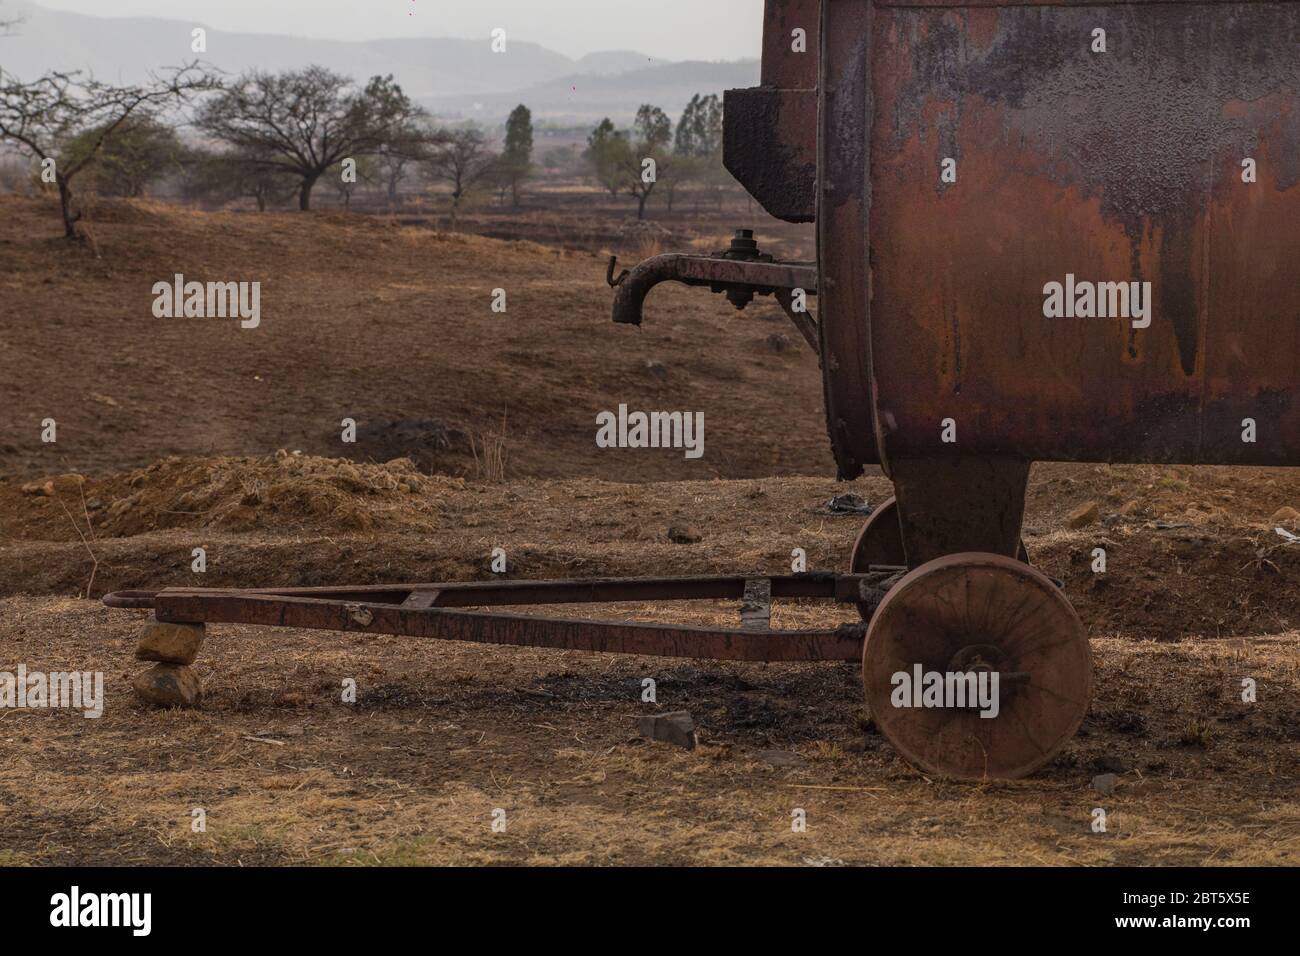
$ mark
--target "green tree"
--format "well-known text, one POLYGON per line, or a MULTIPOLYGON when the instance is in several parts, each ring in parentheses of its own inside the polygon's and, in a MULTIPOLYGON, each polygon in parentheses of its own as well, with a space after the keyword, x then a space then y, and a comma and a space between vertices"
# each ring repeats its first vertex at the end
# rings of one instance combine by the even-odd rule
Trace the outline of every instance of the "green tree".
POLYGON ((719 153, 722 147, 722 104, 716 93, 705 96, 696 93, 686 106, 676 130, 674 149, 675 155, 689 157, 707 157, 719 153))
POLYGON ((507 121, 504 147, 500 162, 500 174, 508 181, 512 196, 512 205, 518 209, 520 188, 523 182, 531 176, 533 168, 532 159, 534 136, 530 110, 521 103, 511 113, 507 121))
POLYGON ((382 178, 383 174, 380 160, 375 156, 363 155, 355 158, 355 165, 350 174, 345 178, 344 160, 327 172, 332 177, 337 194, 343 200, 345 209, 350 209, 351 198, 363 186, 374 184, 382 178))
POLYGON ((634 129, 638 135, 638 141, 644 148, 659 151, 665 150, 672 137, 672 123, 661 108, 643 103, 639 108, 634 123, 634 129))
POLYGON ((629 148, 626 134, 617 130, 607 116, 594 128, 587 141, 588 146, 584 156, 597 182, 613 197, 617 197, 622 190, 626 167, 629 156, 629 148))
POLYGON ((625 189, 638 203, 638 219, 644 219, 646 205, 650 196, 660 181, 672 179, 672 162, 668 146, 672 139, 672 123, 661 108, 643 103, 637 113, 634 128, 637 137, 630 149, 632 163, 625 176, 625 189))
POLYGON ((553 174, 562 175, 572 175, 581 166, 581 157, 576 147, 572 145, 564 145, 550 150, 544 153, 541 158, 541 165, 553 174))
POLYGON ((643 104, 638 110, 631 134, 616 130, 608 118, 601 121, 589 136, 586 156, 598 182, 613 196, 625 193, 638 201, 638 219, 644 219, 647 201, 660 180, 671 176, 672 157, 667 147, 672 138, 672 124, 662 110, 649 104, 643 104))
MULTIPOLYGON (((183 150, 175 130, 144 114, 128 117, 102 145, 96 164, 87 175, 100 193, 134 198, 142 196, 147 186, 178 166, 183 150)), ((89 154, 104 133, 103 126, 83 131, 69 143, 65 151, 68 161, 77 162, 89 154)))
POLYGON ((723 103, 715 93, 705 96, 696 93, 687 105, 677 127, 674 144, 674 164, 673 175, 667 185, 670 210, 678 186, 688 181, 695 181, 714 188, 720 201, 720 186, 730 178, 723 164, 723 103))
POLYGON ((224 202, 241 198, 253 198, 259 212, 264 212, 268 205, 288 202, 297 192, 296 179, 280 170, 268 161, 268 156, 253 156, 236 152, 214 153, 201 150, 190 150, 181 159, 181 191, 186 198, 224 202))

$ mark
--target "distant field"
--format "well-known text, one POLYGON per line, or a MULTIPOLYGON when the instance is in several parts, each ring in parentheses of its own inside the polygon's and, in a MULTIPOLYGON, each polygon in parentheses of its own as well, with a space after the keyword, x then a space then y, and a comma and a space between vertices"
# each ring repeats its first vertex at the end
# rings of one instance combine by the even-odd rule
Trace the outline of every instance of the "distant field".
MULTIPOLYGON (((5 409, 0 474, 17 478, 58 471, 107 471, 146 464, 164 455, 271 453, 281 448, 374 461, 410 456, 424 471, 474 475, 476 446, 501 446, 509 477, 597 477, 632 480, 833 473, 824 427, 818 363, 774 303, 762 300, 739 314, 719 296, 668 284, 652 294, 642 330, 612 325, 604 255, 436 230, 433 222, 349 213, 203 213, 148 200, 101 203, 89 225, 99 256, 59 239, 57 208, 49 201, 0 196, 0 403, 5 409), (687 462, 679 451, 643 455, 596 448, 595 416, 621 402, 635 409, 704 411, 707 454, 687 462), (232 319, 154 319, 151 287, 179 272, 193 280, 260 281, 263 319, 257 329, 240 330, 232 319), (49 417, 58 422, 58 445, 40 443, 40 422, 49 417), (357 421, 358 442, 342 444, 340 421, 357 421), (506 314, 490 311, 496 288, 506 290, 506 314)), ((588 210, 577 204, 518 214, 480 212, 463 227, 536 239, 580 233, 601 220, 599 195, 588 210)), ((612 217, 598 233, 573 245, 623 252, 625 261, 663 238, 665 228, 626 231, 627 220, 612 217)), ((678 226, 681 243, 726 246, 729 228, 678 226)))

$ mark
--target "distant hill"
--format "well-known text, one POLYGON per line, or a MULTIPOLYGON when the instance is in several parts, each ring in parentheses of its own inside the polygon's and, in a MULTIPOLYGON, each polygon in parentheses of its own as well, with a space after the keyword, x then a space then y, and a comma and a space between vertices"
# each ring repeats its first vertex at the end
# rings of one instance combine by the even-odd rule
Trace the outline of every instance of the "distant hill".
POLYGON ((193 22, 155 18, 104 18, 47 9, 29 0, 5 0, 0 6, 4 19, 20 18, 12 36, 0 38, 0 69, 27 80, 51 69, 86 69, 105 81, 132 82, 142 80, 149 71, 198 58, 232 75, 254 68, 276 71, 317 63, 356 78, 391 72, 410 95, 438 112, 495 124, 518 102, 526 102, 539 117, 584 121, 608 113, 626 122, 641 102, 654 102, 675 114, 694 92, 719 92, 727 85, 751 85, 757 80, 757 63, 668 63, 628 50, 594 52, 576 60, 533 43, 511 39, 507 54, 492 53, 488 38, 401 38, 355 42, 207 30, 207 53, 200 55, 190 51, 193 22))
POLYGON ((725 89, 758 85, 760 72, 758 60, 710 63, 690 61, 660 65, 616 74, 592 75, 573 73, 523 89, 502 93, 463 95, 438 95, 422 99, 424 105, 439 115, 476 119, 503 116, 519 102, 526 103, 536 117, 556 123, 590 123, 608 115, 621 124, 630 120, 641 103, 651 103, 664 109, 675 122, 687 102, 696 93, 721 93, 725 89))

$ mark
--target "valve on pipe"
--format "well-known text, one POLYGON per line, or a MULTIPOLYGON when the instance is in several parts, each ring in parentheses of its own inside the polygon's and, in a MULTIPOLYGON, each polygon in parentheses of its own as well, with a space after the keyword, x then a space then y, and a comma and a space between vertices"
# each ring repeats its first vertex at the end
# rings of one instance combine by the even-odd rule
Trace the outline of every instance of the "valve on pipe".
POLYGON ((692 286, 708 286, 712 292, 724 294, 737 309, 744 309, 756 295, 774 295, 814 351, 819 350, 816 322, 806 311, 800 311, 795 294, 801 290, 805 297, 817 293, 817 270, 814 264, 776 261, 770 254, 761 253, 751 230, 737 229, 727 249, 707 255, 665 254, 646 259, 630 270, 624 270, 616 276, 617 256, 611 256, 607 268, 606 282, 616 290, 613 305, 613 322, 640 326, 642 321, 645 298, 653 287, 665 281, 673 281, 692 286))

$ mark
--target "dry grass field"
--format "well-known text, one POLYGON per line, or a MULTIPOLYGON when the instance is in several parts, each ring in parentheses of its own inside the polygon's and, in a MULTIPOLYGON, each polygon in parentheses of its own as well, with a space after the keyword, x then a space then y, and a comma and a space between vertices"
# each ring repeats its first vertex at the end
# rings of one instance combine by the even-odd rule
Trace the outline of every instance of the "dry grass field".
MULTIPOLYGON (((49 204, 0 196, 0 670, 103 670, 107 702, 99 720, 59 710, 0 710, 0 863, 443 864, 1286 864, 1300 861, 1300 548, 1273 531, 1279 523, 1300 532, 1300 475, 1286 470, 1035 465, 1024 533, 1033 562, 1062 582, 1093 637, 1096 695, 1079 735, 1041 773, 1016 783, 958 784, 928 777, 901 762, 865 713, 855 665, 754 665, 606 656, 273 628, 213 625, 196 664, 206 695, 200 711, 148 711, 131 694, 134 638, 146 612, 105 609, 96 599, 108 590, 187 584, 242 586, 487 578, 491 548, 506 548, 513 578, 783 571, 799 546, 813 569, 842 569, 862 518, 830 513, 827 500, 849 490, 876 504, 889 492, 883 477, 836 484, 825 439, 817 364, 767 303, 740 314, 699 291, 656 290, 643 331, 612 326, 600 254, 445 232, 358 215, 194 213, 145 202, 105 206, 92 226, 100 257, 52 238, 49 204), (617 400, 705 411, 709 426, 703 460, 595 448, 594 414, 617 400), (262 327, 248 331, 221 320, 157 320, 150 313, 150 284, 173 273, 264 282, 262 327), (678 708, 693 714, 701 745, 691 752, 638 737, 637 715, 678 708), (486 436, 505 452, 505 477, 486 474, 474 455, 486 436), (1071 530, 1065 515, 1094 500, 1102 520, 1071 530), (508 288, 509 312, 493 315, 487 303, 494 287, 508 288), (1107 548, 1109 572, 1095 576, 1088 565, 1093 547, 1107 548), (39 443, 40 419, 59 421, 57 445, 39 443), (358 420, 357 444, 338 441, 343 416, 358 420), (1119 776, 1110 796, 1089 785, 1102 772, 1119 776), (203 578, 189 571, 195 546, 209 555, 203 578), (643 678, 656 679, 658 703, 640 702, 643 678), (1240 701, 1243 677, 1258 682, 1257 703, 1240 701), (669 540, 672 525, 691 527, 693 544, 669 540), (1108 812, 1107 833, 1090 829, 1095 807, 1108 812), (807 811, 807 833, 791 832, 793 810, 807 811), (357 681, 356 704, 340 700, 347 678, 357 681), (191 830, 194 808, 205 810, 206 833, 191 830)), ((736 604, 705 602, 671 610, 649 605, 583 608, 594 616, 732 623, 736 604)), ((851 619, 846 609, 797 601, 776 606, 776 626, 815 626, 851 619)))

